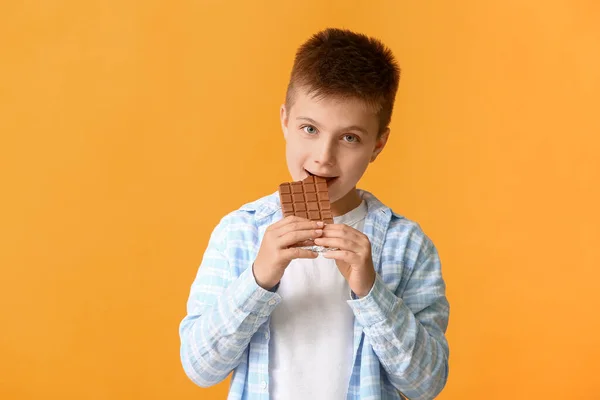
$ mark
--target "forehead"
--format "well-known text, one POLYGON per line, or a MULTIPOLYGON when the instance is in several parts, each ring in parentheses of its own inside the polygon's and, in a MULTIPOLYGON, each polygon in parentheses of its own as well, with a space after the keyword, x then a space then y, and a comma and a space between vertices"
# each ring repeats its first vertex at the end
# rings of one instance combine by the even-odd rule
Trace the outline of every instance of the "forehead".
POLYGON ((322 96, 313 94, 309 94, 304 90, 297 90, 294 95, 293 104, 290 111, 290 118, 294 119, 300 117, 308 117, 329 128, 334 129, 341 127, 357 125, 362 127, 369 132, 377 130, 378 122, 378 117, 375 109, 362 100, 354 97, 328 96, 322 96))

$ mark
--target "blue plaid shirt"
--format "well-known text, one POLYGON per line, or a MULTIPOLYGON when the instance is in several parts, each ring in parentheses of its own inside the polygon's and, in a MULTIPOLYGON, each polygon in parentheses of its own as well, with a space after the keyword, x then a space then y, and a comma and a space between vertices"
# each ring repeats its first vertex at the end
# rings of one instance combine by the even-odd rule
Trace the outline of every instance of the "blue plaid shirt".
MULTIPOLYGON (((393 212, 368 191, 359 190, 369 209, 363 231, 371 242, 373 262, 378 276, 369 294, 360 299, 350 293, 347 303, 355 315, 354 332, 354 362, 346 399, 400 399, 400 393, 411 399, 433 399, 445 386, 448 374, 449 349, 445 334, 448 325, 449 309, 439 258, 435 246, 416 223, 393 212)), ((251 267, 267 227, 282 218, 279 196, 277 192, 245 205, 224 217, 213 231, 199 269, 192 284, 187 306, 187 313, 179 327, 181 360, 184 371, 193 382, 202 387, 212 386, 222 381, 233 371, 228 398, 232 400, 269 399, 269 362, 270 315, 281 300, 276 290, 265 290, 256 284, 251 267)))

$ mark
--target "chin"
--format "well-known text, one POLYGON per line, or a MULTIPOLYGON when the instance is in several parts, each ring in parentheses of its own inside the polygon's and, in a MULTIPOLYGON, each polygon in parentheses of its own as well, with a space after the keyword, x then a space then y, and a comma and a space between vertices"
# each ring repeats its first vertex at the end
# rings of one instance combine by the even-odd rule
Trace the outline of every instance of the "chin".
POLYGON ((345 193, 341 192, 338 188, 334 186, 329 188, 329 194, 330 202, 333 203, 338 201, 343 198, 348 192, 347 190, 345 193))

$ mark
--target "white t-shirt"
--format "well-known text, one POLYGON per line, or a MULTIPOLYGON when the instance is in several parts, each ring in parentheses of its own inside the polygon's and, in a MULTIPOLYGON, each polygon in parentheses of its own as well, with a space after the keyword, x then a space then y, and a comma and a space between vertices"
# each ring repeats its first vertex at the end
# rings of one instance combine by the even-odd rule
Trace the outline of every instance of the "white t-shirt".
MULTIPOLYGON (((353 364, 353 337, 354 315, 346 301, 351 299, 349 286, 337 268, 335 261, 320 256, 316 259, 294 259, 287 268, 276 292, 283 298, 271 315, 270 325, 271 337, 269 343, 270 398, 277 400, 328 400, 345 399, 353 364)), ((363 201, 358 207, 343 215, 334 218, 335 224, 346 224, 362 232, 367 211, 367 204, 363 201)))

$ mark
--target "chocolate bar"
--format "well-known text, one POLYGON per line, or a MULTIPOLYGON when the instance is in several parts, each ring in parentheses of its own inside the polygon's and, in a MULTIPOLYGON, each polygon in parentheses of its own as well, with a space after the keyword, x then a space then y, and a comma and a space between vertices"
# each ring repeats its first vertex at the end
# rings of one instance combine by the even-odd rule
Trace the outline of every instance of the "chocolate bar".
POLYGON ((314 221, 322 221, 326 223, 333 223, 331 208, 326 180, 320 177, 309 176, 305 180, 288 183, 282 183, 279 188, 280 199, 284 218, 290 215, 294 215, 314 221))
MULTIPOLYGON (((279 193, 283 216, 284 218, 288 216, 293 215, 315 221, 321 221, 332 224, 334 223, 326 180, 320 177, 310 176, 301 181, 288 182, 280 184, 279 189, 279 193)), ((318 252, 330 250, 321 246, 316 246, 312 240, 307 240, 290 247, 299 247, 318 252)))

